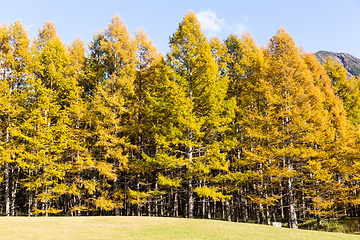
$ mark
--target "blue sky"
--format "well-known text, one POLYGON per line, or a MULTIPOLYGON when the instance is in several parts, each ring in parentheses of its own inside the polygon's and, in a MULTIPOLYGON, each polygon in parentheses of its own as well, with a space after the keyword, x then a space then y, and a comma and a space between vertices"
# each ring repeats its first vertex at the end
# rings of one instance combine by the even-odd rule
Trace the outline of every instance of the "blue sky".
POLYGON ((78 36, 88 44, 91 40, 94 32, 106 28, 115 14, 119 14, 128 27, 131 34, 138 28, 143 28, 161 52, 165 54, 168 50, 168 37, 174 33, 183 17, 189 10, 193 10, 202 24, 203 31, 208 37, 217 36, 222 40, 232 33, 239 35, 244 31, 250 31, 258 45, 267 46, 270 38, 276 33, 279 28, 284 27, 293 37, 297 45, 302 47, 307 52, 315 52, 321 50, 327 50, 337 52, 346 52, 360 58, 360 0, 314 0, 310 1, 284 0, 271 1, 259 0, 206 0, 183 0, 179 1, 169 0, 125 0, 111 1, 103 0, 91 1, 75 0, 51 1, 40 0, 24 1, 15 0, 11 1, 2 1, 0 9, 0 22, 10 24, 18 20, 27 27, 31 38, 36 36, 40 27, 47 21, 54 22, 64 43, 69 44, 78 36))

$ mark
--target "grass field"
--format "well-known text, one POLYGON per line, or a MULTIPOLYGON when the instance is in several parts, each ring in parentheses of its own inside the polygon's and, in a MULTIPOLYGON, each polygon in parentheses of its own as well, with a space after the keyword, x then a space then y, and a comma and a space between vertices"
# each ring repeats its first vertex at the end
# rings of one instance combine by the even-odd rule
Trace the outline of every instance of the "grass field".
POLYGON ((285 228, 279 228, 254 224, 234 223, 222 221, 193 219, 140 217, 36 217, 14 217, 12 218, 0 217, 0 239, 262 239, 303 239, 360 239, 360 235, 353 235, 301 230, 296 230, 285 228))

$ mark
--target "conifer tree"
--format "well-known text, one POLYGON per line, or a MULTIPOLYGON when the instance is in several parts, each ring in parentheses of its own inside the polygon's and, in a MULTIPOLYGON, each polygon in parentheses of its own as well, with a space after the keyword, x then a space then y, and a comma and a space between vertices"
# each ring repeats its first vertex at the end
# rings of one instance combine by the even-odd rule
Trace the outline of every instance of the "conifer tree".
MULTIPOLYGON (((101 209, 111 210, 120 206, 117 201, 116 197, 120 190, 118 185, 120 174, 127 166, 129 158, 128 152, 135 147, 131 144, 128 138, 128 134, 130 127, 131 105, 130 100, 134 92, 133 82, 135 77, 135 46, 129 35, 127 28, 119 16, 114 16, 107 29, 102 33, 96 36, 90 47, 91 51, 89 68, 86 74, 89 78, 90 82, 96 86, 92 87, 92 100, 90 114, 91 135, 89 144, 93 146, 90 150, 92 157, 95 161, 95 167, 98 171, 97 175, 98 181, 95 185, 99 195, 94 204, 101 209), (113 190, 107 182, 110 178, 114 182, 113 190), (90 80, 95 78, 95 82, 90 80)), ((125 181, 122 191, 127 188, 125 181)))
POLYGON ((280 175, 285 181, 287 198, 289 227, 297 229, 296 202, 295 198, 298 185, 297 180, 301 178, 301 173, 303 168, 306 164, 307 159, 317 158, 320 153, 328 133, 326 130, 329 123, 328 113, 323 109, 324 95, 314 84, 309 70, 301 57, 292 37, 284 29, 280 29, 276 35, 271 39, 268 48, 265 52, 265 59, 267 66, 266 73, 266 79, 270 85, 271 89, 266 97, 269 105, 269 145, 270 147, 267 156, 274 163, 275 163, 284 170, 280 175))
POLYGON ((225 96, 227 89, 227 79, 219 77, 219 68, 212 56, 210 45, 203 33, 194 13, 190 11, 180 24, 177 30, 170 39, 170 51, 167 55, 167 63, 171 72, 170 81, 174 81, 171 93, 172 97, 163 100, 173 110, 168 118, 169 122, 164 126, 158 126, 163 131, 169 131, 169 134, 159 135, 157 142, 163 151, 158 153, 157 157, 164 160, 168 159, 170 165, 166 166, 179 174, 187 193, 187 217, 194 218, 194 190, 200 196, 212 195, 215 199, 216 187, 211 191, 205 191, 206 187, 197 187, 200 180, 211 181, 210 172, 222 170, 227 172, 228 166, 226 155, 223 151, 225 147, 220 136, 225 129, 226 124, 230 121, 233 110, 233 101, 226 101, 225 96), (172 102, 175 97, 176 101, 172 102))
POLYGON ((29 41, 27 33, 24 26, 18 21, 9 26, 3 25, 0 29, 0 50, 1 92, 0 96, 1 100, 0 113, 1 122, 0 133, 0 162, 3 167, 5 210, 6 216, 14 216, 16 196, 18 188, 22 155, 24 148, 22 140, 19 133, 19 129, 23 123, 25 117, 24 112, 27 97, 26 93, 28 73, 29 49, 29 41))
POLYGON ((86 161, 90 158, 86 143, 86 139, 89 135, 89 131, 87 127, 88 120, 89 100, 85 93, 83 84, 85 80, 84 76, 85 58, 85 49, 84 42, 78 38, 71 43, 71 44, 67 49, 70 61, 68 81, 69 81, 69 85, 72 85, 72 91, 68 92, 67 103, 67 108, 65 112, 69 118, 69 124, 71 132, 71 136, 68 140, 69 144, 69 148, 64 156, 71 164, 72 168, 68 170, 65 181, 69 186, 68 194, 66 199, 70 199, 69 208, 71 215, 75 214, 80 215, 82 210, 90 210, 84 205, 85 197, 85 193, 82 187, 88 179, 85 177, 92 165, 92 161, 86 161))
POLYGON ((324 66, 326 71, 332 82, 334 90, 335 90, 337 95, 342 99, 344 108, 347 114, 349 120, 352 124, 359 125, 358 119, 360 118, 360 109, 358 104, 358 100, 360 99, 359 91, 360 87, 358 78, 354 78, 348 79, 346 75, 346 69, 342 65, 337 63, 333 59, 329 58, 324 62, 324 66))
POLYGON ((332 155, 332 161, 329 165, 332 175, 332 185, 330 185, 327 194, 327 202, 332 203, 321 209, 324 214, 335 216, 340 216, 346 214, 346 212, 352 204, 356 204, 356 194, 352 194, 356 191, 354 187, 358 184, 358 178, 355 176, 359 173, 358 156, 359 116, 359 110, 358 101, 360 96, 359 87, 359 78, 354 78, 348 79, 346 75, 346 69, 340 64, 336 63, 329 57, 324 64, 327 74, 331 80, 334 90, 341 99, 343 104, 343 109, 346 113, 347 117, 344 121, 338 121, 342 127, 341 135, 337 131, 335 143, 330 152, 332 155))
POLYGON ((36 197, 33 205, 35 212, 45 214, 61 212, 63 210, 55 209, 54 201, 66 191, 67 187, 62 181, 64 179, 66 172, 71 166, 64 157, 65 150, 69 147, 68 143, 71 133, 68 123, 69 119, 67 114, 68 100, 69 93, 73 90, 74 86, 69 80, 69 57, 66 51, 65 45, 61 42, 60 37, 56 35, 56 27, 51 23, 45 23, 43 29, 39 31, 39 36, 35 41, 32 47, 34 57, 31 62, 31 67, 34 77, 31 81, 30 99, 28 113, 30 117, 24 127, 23 131, 27 141, 26 147, 27 157, 26 155, 27 162, 24 166, 31 177, 25 180, 25 187, 36 197), (41 206, 37 205, 41 202, 41 206))
MULTIPOLYGON (((229 75, 231 82, 227 95, 235 97, 237 103, 236 114, 231 126, 231 132, 226 133, 235 139, 235 147, 231 153, 233 161, 231 177, 235 180, 241 204, 243 219, 246 222, 248 218, 247 207, 247 198, 251 195, 251 201, 255 204, 260 204, 256 213, 257 222, 261 224, 263 213, 263 204, 267 195, 262 189, 266 189, 266 174, 264 170, 267 165, 265 151, 266 153, 267 127, 266 119, 267 113, 267 101, 265 97, 267 90, 267 85, 262 77, 263 73, 264 63, 262 51, 257 47, 255 42, 249 33, 245 33, 239 38, 231 34, 225 41, 229 54, 231 54, 231 60, 227 62, 229 70, 229 75)), ((269 204, 266 204, 267 216, 269 222, 269 204)))
POLYGON ((132 111, 131 115, 133 116, 134 122, 131 123, 133 129, 129 133, 131 136, 133 145, 137 145, 137 151, 133 154, 136 156, 130 168, 135 180, 134 186, 131 192, 133 196, 130 196, 135 204, 135 215, 140 215, 140 210, 139 206, 150 200, 149 198, 154 196, 152 194, 148 194, 140 199, 139 195, 143 195, 150 191, 151 188, 143 189, 146 192, 140 192, 140 182, 147 181, 150 176, 148 175, 152 168, 143 163, 142 153, 144 153, 151 156, 154 151, 150 144, 153 144, 150 130, 152 122, 151 118, 145 113, 145 107, 148 103, 147 94, 153 90, 153 83, 155 80, 156 74, 156 70, 162 58, 144 30, 137 30, 135 33, 136 55, 135 63, 136 65, 136 77, 134 80, 134 104, 132 107, 132 111))
MULTIPOLYGON (((310 203, 307 204, 310 213, 315 213, 319 227, 321 227, 321 217, 334 215, 333 195, 329 193, 330 189, 336 189, 336 172, 333 165, 334 159, 340 156, 347 144, 347 126, 346 113, 343 108, 343 104, 333 87, 332 81, 328 76, 323 66, 318 62, 313 54, 303 54, 303 58, 308 67, 311 72, 314 84, 316 86, 324 93, 325 99, 323 103, 324 109, 328 112, 330 121, 328 128, 328 132, 326 144, 318 145, 318 148, 322 147, 323 151, 322 155, 308 161, 307 179, 303 182, 304 189, 303 191, 308 199, 312 199, 310 203)), ((302 210, 306 209, 305 199, 302 199, 302 210)))

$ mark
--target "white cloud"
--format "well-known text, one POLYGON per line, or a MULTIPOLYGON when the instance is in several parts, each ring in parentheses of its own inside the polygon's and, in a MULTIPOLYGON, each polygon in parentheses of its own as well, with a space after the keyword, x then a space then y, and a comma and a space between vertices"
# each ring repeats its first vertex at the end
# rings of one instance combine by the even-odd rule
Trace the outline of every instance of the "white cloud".
POLYGON ((215 33, 219 33, 223 28, 227 28, 226 27, 225 19, 221 19, 217 18, 216 12, 213 11, 209 9, 208 10, 202 11, 196 14, 197 17, 202 26, 202 30, 207 32, 212 36, 217 34, 215 33))
POLYGON ((236 35, 240 35, 246 30, 246 26, 241 23, 239 23, 237 24, 231 28, 233 34, 234 33, 236 35))
MULTIPOLYGON (((209 37, 211 37, 221 33, 224 29, 227 33, 228 32, 240 35, 241 34, 246 30, 246 26, 242 23, 238 23, 233 25, 229 25, 227 24, 225 19, 219 19, 217 16, 216 12, 210 9, 206 9, 208 10, 201 11, 198 13, 196 13, 196 15, 200 23, 201 23, 202 29, 206 34, 209 37)), ((247 21, 247 19, 245 16, 245 21, 247 21)))

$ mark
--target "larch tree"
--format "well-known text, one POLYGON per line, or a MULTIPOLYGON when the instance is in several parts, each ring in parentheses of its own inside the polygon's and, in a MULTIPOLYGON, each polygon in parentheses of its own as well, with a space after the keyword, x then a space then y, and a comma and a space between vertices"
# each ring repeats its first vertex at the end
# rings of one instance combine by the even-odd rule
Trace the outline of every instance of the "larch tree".
POLYGON ((66 113, 69 117, 69 125, 71 128, 71 138, 68 139, 69 143, 69 148, 64 156, 71 164, 72 168, 67 171, 66 181, 69 186, 68 198, 70 202, 68 211, 70 211, 72 216, 74 214, 80 215, 82 210, 88 210, 84 204, 85 198, 84 190, 82 189, 83 183, 87 180, 85 176, 88 170, 91 169, 91 165, 87 161, 89 154, 86 143, 86 139, 89 135, 89 131, 87 127, 88 120, 89 100, 85 93, 83 84, 85 76, 84 72, 85 62, 85 49, 84 42, 78 38, 71 43, 67 50, 70 59, 69 76, 68 80, 70 85, 72 85, 72 91, 68 92, 66 113))
POLYGON ((350 123, 355 125, 359 125, 360 111, 360 107, 358 101, 360 98, 360 93, 359 91, 360 87, 359 78, 354 78, 348 79, 346 75, 347 71, 341 64, 337 63, 329 57, 324 63, 324 67, 328 76, 331 80, 334 89, 336 93, 341 99, 343 102, 343 107, 346 112, 348 119, 350 123))
POLYGON ((228 93, 229 96, 233 96, 236 100, 237 105, 235 117, 231 125, 231 131, 227 134, 233 138, 235 142, 235 148, 231 151, 232 161, 231 167, 232 171, 230 175, 235 183, 240 204, 238 208, 241 213, 244 223, 249 219, 248 209, 248 202, 255 204, 259 210, 255 214, 258 223, 262 223, 264 216, 263 208, 266 204, 266 215, 267 223, 270 224, 269 207, 273 205, 275 199, 269 196, 271 186, 267 186, 270 182, 275 183, 269 177, 265 171, 270 165, 266 156, 268 125, 266 119, 268 115, 267 99, 265 97, 268 90, 268 86, 263 78, 264 62, 262 50, 258 48, 250 33, 245 33, 239 38, 234 35, 230 35, 225 41, 228 51, 231 56, 231 60, 227 62, 229 70, 228 74, 231 82, 228 93), (249 197, 251 201, 247 201, 249 197))
MULTIPOLYGON (((232 35, 227 39, 229 50, 232 54, 232 61, 229 62, 229 68, 233 70, 229 74, 233 79, 232 89, 228 94, 235 94, 238 106, 237 111, 237 115, 234 121, 232 133, 237 141, 236 147, 234 152, 233 175, 240 191, 241 198, 243 213, 243 219, 246 221, 248 213, 246 208, 248 203, 252 205, 254 209, 252 213, 256 218, 257 223, 261 224, 265 223, 270 225, 271 218, 275 219, 278 208, 283 209, 282 192, 277 190, 282 188, 281 182, 274 175, 277 171, 277 164, 274 164, 269 156, 270 141, 269 130, 271 126, 269 119, 271 115, 269 104, 268 95, 271 95, 272 87, 266 80, 264 56, 263 55, 263 49, 258 48, 250 33, 245 33, 239 38, 232 35), (277 202, 278 207, 274 207, 277 202)), ((283 216, 283 210, 280 215, 283 216)))
POLYGON ((56 209, 55 202, 60 196, 66 192, 67 186, 62 182, 68 169, 71 168, 71 164, 64 158, 64 154, 69 145, 68 139, 71 135, 67 111, 69 94, 73 91, 74 85, 69 76, 69 68, 70 60, 65 46, 61 41, 60 37, 56 35, 56 27, 51 23, 45 23, 43 29, 39 30, 39 35, 32 47, 32 54, 34 55, 31 61, 31 70, 34 76, 31 81, 30 101, 31 107, 28 109, 30 118, 28 119, 23 131, 26 136, 27 159, 26 170, 31 177, 25 180, 25 185, 28 191, 35 195, 35 200, 30 208, 34 209, 36 214, 41 213, 47 216, 50 213, 62 212, 62 209, 56 209))
POLYGON ((306 53, 301 55, 307 65, 312 75, 314 84, 324 93, 325 97, 323 104, 323 108, 328 112, 329 116, 328 136, 325 144, 316 146, 323 149, 323 153, 316 158, 310 159, 307 164, 306 179, 302 180, 303 191, 301 197, 301 207, 304 218, 306 210, 315 215, 317 220, 319 228, 322 222, 321 217, 335 216, 335 204, 334 200, 337 194, 332 194, 334 189, 340 189, 337 185, 336 175, 337 169, 336 165, 337 159, 343 158, 347 148, 348 142, 347 138, 348 126, 346 117, 346 113, 343 107, 343 103, 333 87, 333 84, 324 67, 318 62, 313 54, 306 53), (306 205, 304 197, 304 196, 312 201, 306 205))
POLYGON ((7 216, 15 214, 15 208, 16 194, 18 190, 20 171, 20 167, 23 159, 24 143, 19 130, 26 118, 25 110, 27 102, 27 95, 28 79, 29 75, 28 66, 30 56, 29 47, 30 41, 24 26, 18 21, 9 26, 3 25, 0 29, 0 50, 1 92, 0 96, 1 100, 0 112, 1 123, 0 146, 1 150, 0 157, 3 168, 5 208, 5 212, 7 216))
POLYGON ((348 209, 352 210, 354 206, 358 204, 357 191, 356 187, 359 182, 359 150, 359 125, 360 109, 358 103, 360 99, 360 85, 359 78, 352 77, 349 80, 346 75, 346 69, 340 64, 329 58, 323 63, 327 74, 331 80, 334 90, 342 101, 343 105, 343 109, 346 113, 346 119, 337 122, 342 124, 342 131, 337 131, 336 140, 337 140, 330 152, 332 153, 332 162, 328 165, 332 170, 332 185, 328 191, 328 198, 332 203, 323 210, 330 212, 331 215, 336 217, 345 215, 348 209))
MULTIPOLYGON (((129 195, 131 201, 135 206, 135 215, 141 215, 140 207, 150 200, 153 196, 151 188, 146 187, 149 180, 154 181, 149 174, 152 169, 144 164, 142 153, 152 156, 154 152, 153 146, 153 140, 151 132, 149 131, 153 122, 151 118, 146 113, 145 109, 148 102, 147 96, 153 89, 157 69, 163 57, 160 54, 147 35, 145 31, 140 29, 135 32, 136 55, 135 56, 136 76, 134 80, 134 89, 132 111, 131 115, 132 115, 133 122, 131 122, 132 130, 130 132, 132 144, 138 147, 137 148, 133 155, 134 157, 130 167, 131 173, 135 180, 134 184, 129 195)), ((150 212, 150 205, 148 202, 148 212, 150 212)))
POLYGON ((91 135, 89 139, 91 148, 90 150, 92 157, 95 161, 95 168, 98 172, 96 186, 98 196, 95 202, 96 207, 102 210, 110 210, 115 209, 117 215, 120 206, 120 192, 127 189, 127 185, 126 180, 122 180, 123 185, 121 190, 119 184, 121 178, 127 166, 130 156, 129 151, 135 147, 129 142, 128 133, 131 129, 130 125, 131 121, 131 99, 134 92, 134 88, 133 84, 135 77, 135 47, 134 42, 130 37, 127 27, 119 16, 115 16, 105 31, 97 35, 90 46, 90 65, 86 73, 94 86, 89 89, 92 96, 92 102, 90 108, 90 115, 91 135), (113 185, 108 184, 109 179, 113 180, 113 185))
POLYGON ((330 121, 328 112, 324 110, 323 104, 324 100, 324 94, 319 88, 315 86, 310 72, 292 38, 284 29, 280 29, 276 35, 271 38, 269 45, 265 53, 266 70, 265 77, 271 89, 266 96, 269 108, 269 116, 267 120, 269 124, 269 139, 267 157, 273 164, 277 164, 282 170, 278 172, 278 177, 282 178, 285 185, 288 210, 288 220, 290 228, 298 228, 296 210, 296 195, 300 185, 298 181, 300 180, 308 159, 317 158, 322 151, 325 140, 328 136, 328 126, 330 121))
MULTIPOLYGON (((171 95, 176 96, 177 101, 168 106, 174 110, 170 114, 174 116, 168 126, 164 126, 174 134, 159 136, 164 143, 160 143, 161 147, 170 147, 170 154, 177 167, 181 167, 182 171, 177 170, 177 174, 183 174, 180 178, 187 193, 187 217, 194 218, 194 191, 200 196, 208 196, 218 200, 226 197, 217 191, 216 185, 211 187, 198 185, 200 180, 216 182, 211 176, 219 174, 219 171, 228 171, 228 162, 224 151, 226 147, 221 136, 233 116, 234 100, 225 100, 227 88, 227 78, 220 75, 218 65, 213 57, 209 43, 201 31, 201 27, 194 13, 190 11, 183 19, 177 30, 170 39, 170 51, 167 55, 166 60, 172 74, 171 79, 176 87, 172 88, 171 95)), ((164 102, 169 102, 173 98, 169 99, 164 102)))

